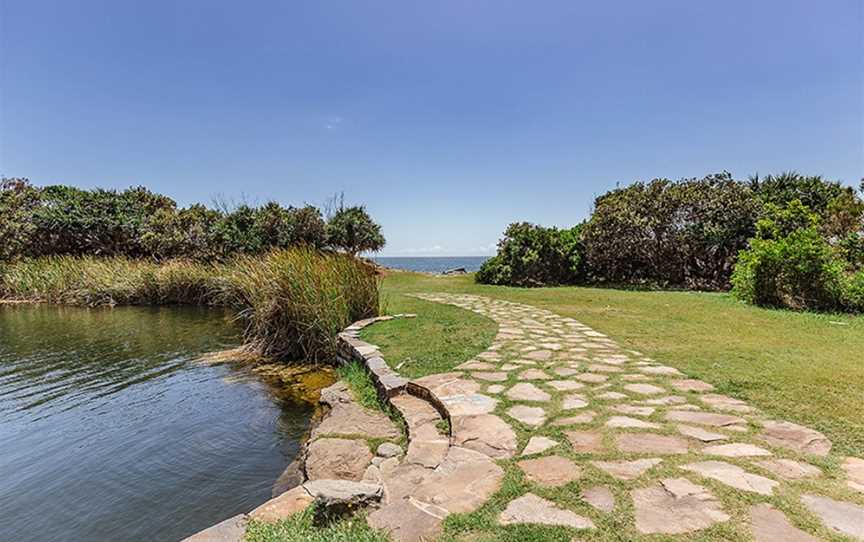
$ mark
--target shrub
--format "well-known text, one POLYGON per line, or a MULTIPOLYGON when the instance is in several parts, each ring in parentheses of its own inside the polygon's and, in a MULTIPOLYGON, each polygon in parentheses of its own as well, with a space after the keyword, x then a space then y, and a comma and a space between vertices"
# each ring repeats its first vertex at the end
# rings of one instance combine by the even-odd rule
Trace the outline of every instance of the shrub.
POLYGON ((843 304, 847 310, 855 312, 864 312, 864 271, 860 271, 847 277, 847 281, 844 286, 843 299, 843 304))
POLYGON ((475 278, 477 282, 489 284, 523 286, 539 286, 575 283, 578 279, 581 260, 579 244, 581 226, 565 230, 544 227, 524 222, 510 224, 506 230, 503 239, 499 241, 497 255, 483 263, 475 278))
POLYGON ((340 207, 327 223, 327 239, 330 246, 343 250, 349 254, 355 255, 361 252, 376 252, 385 246, 385 241, 381 231, 381 227, 372 220, 363 206, 340 207))

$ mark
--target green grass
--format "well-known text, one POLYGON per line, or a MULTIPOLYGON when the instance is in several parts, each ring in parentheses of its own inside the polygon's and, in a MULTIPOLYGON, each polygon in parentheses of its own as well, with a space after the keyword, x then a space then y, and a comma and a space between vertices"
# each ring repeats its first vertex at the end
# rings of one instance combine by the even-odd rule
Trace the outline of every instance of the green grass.
POLYGON ((339 380, 345 382, 351 391, 356 401, 365 408, 377 410, 384 410, 373 383, 367 371, 356 361, 339 366, 336 370, 339 380))
POLYGON ((389 542, 389 538, 385 535, 370 528, 362 515, 336 521, 324 527, 318 527, 313 524, 314 509, 310 508, 305 511, 294 515, 277 523, 267 523, 254 521, 248 526, 245 538, 246 542, 389 542))
POLYGON ((377 324, 369 329, 365 338, 380 346, 385 359, 395 365, 407 361, 399 371, 411 377, 446 370, 482 351, 491 341, 491 325, 485 318, 451 306, 447 308, 409 298, 405 294, 429 292, 469 293, 528 304, 574 318, 611 337, 624 347, 638 350, 689 375, 714 384, 719 391, 750 402, 769 415, 807 425, 825 433, 832 440, 838 453, 864 457, 864 316, 814 314, 764 309, 745 305, 726 294, 686 292, 635 291, 573 287, 524 289, 474 284, 472 276, 443 278, 407 273, 391 273, 384 281, 381 289, 391 312, 417 311, 418 319, 377 324))

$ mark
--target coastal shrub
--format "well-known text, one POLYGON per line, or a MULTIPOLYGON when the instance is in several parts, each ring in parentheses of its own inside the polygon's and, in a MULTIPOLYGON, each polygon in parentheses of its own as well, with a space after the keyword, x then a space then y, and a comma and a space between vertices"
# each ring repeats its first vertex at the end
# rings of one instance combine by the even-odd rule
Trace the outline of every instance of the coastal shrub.
POLYGON ((499 242, 497 255, 485 261, 475 277, 477 282, 488 284, 522 286, 538 286, 568 284, 576 282, 579 274, 581 259, 579 248, 579 234, 580 226, 570 229, 550 228, 523 222, 510 224, 499 242))
POLYGON ((381 232, 380 226, 373 221, 363 206, 343 207, 339 208, 327 222, 327 242, 332 247, 343 250, 349 254, 356 255, 361 252, 376 252, 383 248, 386 242, 381 232))

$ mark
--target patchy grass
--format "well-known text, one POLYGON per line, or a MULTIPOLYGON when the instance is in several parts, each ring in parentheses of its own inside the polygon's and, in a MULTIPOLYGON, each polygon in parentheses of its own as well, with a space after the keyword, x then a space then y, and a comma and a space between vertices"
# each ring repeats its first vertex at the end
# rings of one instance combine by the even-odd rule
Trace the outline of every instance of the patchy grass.
POLYGON ((376 389, 368 373, 358 361, 351 362, 337 367, 336 371, 339 379, 347 384, 357 402, 366 408, 378 410, 386 410, 379 399, 376 389))
POLYGON ((352 518, 335 521, 325 527, 317 527, 313 525, 314 510, 310 508, 305 511, 294 515, 277 523, 268 523, 252 521, 248 527, 245 538, 246 542, 389 542, 389 538, 384 534, 370 528, 361 514, 352 518))
POLYGON ((742 399, 771 415, 813 427, 833 440, 836 452, 864 457, 864 316, 815 314, 763 309, 737 302, 727 294, 684 292, 635 291, 573 287, 524 289, 474 284, 472 276, 443 278, 402 272, 389 274, 382 284, 391 312, 413 311, 420 315, 416 320, 372 325, 366 338, 381 347, 385 358, 395 365, 405 361, 399 372, 412 377, 447 370, 483 350, 492 340, 494 324, 482 324, 485 318, 454 307, 447 308, 409 298, 403 294, 430 292, 470 293, 528 304, 574 318, 611 337, 624 347, 638 350, 689 375, 714 384, 720 392, 742 399), (470 332, 458 332, 466 324, 470 332))

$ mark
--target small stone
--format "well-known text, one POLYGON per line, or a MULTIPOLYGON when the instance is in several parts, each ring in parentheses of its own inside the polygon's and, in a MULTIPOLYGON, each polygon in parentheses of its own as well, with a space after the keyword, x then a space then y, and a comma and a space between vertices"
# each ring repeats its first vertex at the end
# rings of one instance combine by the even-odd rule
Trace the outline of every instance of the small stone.
POLYGON ((562 409, 565 410, 579 409, 588 406, 588 401, 583 396, 576 394, 572 394, 564 397, 562 401, 562 409))
POLYGON ((702 530, 716 523, 729 520, 730 516, 724 513, 718 500, 705 488, 695 484, 684 478, 662 479, 659 483, 646 488, 634 489, 631 493, 634 502, 637 530, 643 534, 681 534, 702 530))
POLYGON ((564 431, 566 437, 571 444, 574 451, 578 453, 594 453, 603 451, 603 437, 601 433, 586 431, 564 431))
POLYGON ((519 374, 519 380, 547 380, 551 378, 550 376, 543 371, 539 369, 529 369, 524 371, 519 374))
POLYGON ((248 520, 246 514, 238 514, 206 529, 182 540, 182 542, 240 542, 244 540, 247 528, 248 520))
POLYGON ((470 416, 489 413, 493 411, 497 405, 498 401, 490 397, 480 394, 476 394, 463 395, 439 396, 439 398, 449 411, 451 417, 470 416))
POLYGON ((621 413, 625 414, 643 416, 649 416, 654 413, 656 409, 653 407, 629 405, 611 405, 610 410, 621 413))
POLYGON ((366 469, 371 463, 373 456, 365 441, 333 438, 321 438, 312 442, 308 448, 305 468, 310 480, 323 479, 340 479, 357 481, 361 480, 366 469))
POLYGON ((529 426, 537 427, 544 424, 546 417, 546 413, 541 407, 532 407, 521 405, 517 405, 508 409, 506 413, 513 418, 529 426))
POLYGON ((683 411, 675 410, 667 413, 665 418, 667 421, 691 423, 720 427, 730 426, 734 424, 746 424, 745 420, 736 416, 694 411, 683 411))
POLYGON ((270 500, 259 506, 249 513, 249 517, 256 520, 270 523, 279 521, 304 510, 310 506, 314 501, 314 497, 302 486, 298 486, 270 500))
POLYGON ((495 394, 499 394, 506 389, 506 386, 498 384, 493 384, 488 386, 487 385, 486 391, 489 393, 495 394))
POLYGON ((678 376, 684 376, 681 372, 671 367, 661 366, 646 366, 639 368, 639 371, 648 374, 655 375, 678 376))
POLYGON ((339 515, 353 508, 360 507, 370 503, 380 501, 383 495, 383 487, 379 484, 341 480, 316 480, 307 482, 302 486, 315 500, 317 506, 321 507, 332 515, 339 515))
POLYGON ((751 444, 743 443, 732 443, 726 444, 710 446, 703 449, 703 453, 707 455, 711 455, 729 457, 771 456, 771 452, 763 448, 751 444))
POLYGON ((454 445, 470 449, 484 454, 492 458, 501 459, 512 457, 515 453, 517 448, 517 437, 511 427, 499 417, 491 414, 485 414, 474 416, 463 416, 452 419, 452 435, 454 445))
POLYGON ((653 433, 626 433, 614 436, 617 448, 621 451, 627 453, 662 454, 686 454, 689 450, 689 446, 687 441, 677 437, 660 435, 653 433))
POLYGON ((541 436, 535 436, 531 437, 521 455, 524 456, 541 453, 558 445, 558 442, 549 438, 541 436))
POLYGON ((604 424, 608 427, 613 428, 631 428, 654 429, 659 429, 660 427, 658 424, 647 422, 637 419, 625 416, 613 416, 604 424))
POLYGON ((764 495, 772 495, 775 487, 779 485, 777 482, 761 476, 750 473, 735 465, 719 461, 704 461, 681 466, 682 469, 697 473, 740 490, 753 492, 764 495))
POLYGON ((529 493, 511 501, 506 508, 499 516, 499 522, 504 525, 529 523, 568 527, 578 529, 590 529, 594 528, 593 522, 568 510, 560 508, 552 502, 529 493))
POLYGON ((858 540, 864 540, 864 507, 851 503, 838 501, 825 497, 813 495, 802 495, 801 500, 810 511, 818 516, 830 529, 858 540))
POLYGON ((574 463, 568 459, 554 455, 540 458, 520 461, 518 464, 529 480, 544 487, 559 487, 577 479, 581 478, 581 469, 574 463))
POLYGON ((793 526, 783 513, 768 504, 760 504, 751 507, 750 512, 752 534, 756 542, 819 542, 816 538, 793 526))
POLYGON ((714 390, 714 386, 699 380, 693 379, 684 379, 671 382, 670 385, 679 391, 705 392, 714 390))
POLYGON ((743 401, 723 395, 715 394, 707 394, 700 397, 703 402, 708 405, 719 410, 729 411, 743 413, 748 413, 753 411, 753 408, 749 406, 743 401))
POLYGON ((402 455, 403 451, 401 447, 393 443, 386 442, 379 445, 376 451, 377 455, 383 458, 396 457, 402 455))
POLYGON ((623 369, 613 366, 602 364, 592 364, 587 367, 587 370, 594 372, 613 373, 619 373, 623 372, 623 369))
POLYGON ((586 411, 577 415, 559 418, 552 422, 552 426, 562 426, 591 423, 596 416, 596 413, 592 411, 586 411))
POLYGON ((623 480, 634 480, 651 468, 663 462, 658 458, 648 458, 631 461, 613 461, 609 462, 599 461, 592 461, 591 464, 616 478, 623 480))
POLYGON ((853 457, 848 457, 842 462, 842 467, 847 476, 847 486, 851 489, 864 493, 864 459, 853 457))
POLYGON ((550 395, 531 383, 518 383, 508 390, 505 395, 510 399, 516 401, 524 401, 545 402, 551 399, 550 395))
POLYGON ((687 402, 686 398, 679 396, 666 396, 664 397, 644 400, 640 402, 640 404, 653 405, 659 406, 664 405, 682 405, 687 402))
POLYGON ((574 368, 570 367, 559 367, 554 369, 553 368, 553 372, 558 375, 564 377, 571 376, 580 372, 574 368))
POLYGON ((816 467, 809 464, 788 459, 770 459, 766 460, 755 461, 755 464, 781 478, 789 480, 795 480, 804 478, 817 477, 821 476, 821 470, 816 467))
POLYGON ((799 452, 812 454, 825 457, 831 449, 831 442, 821 433, 812 429, 789 422, 765 421, 761 437, 770 444, 799 452))
POLYGON ((559 391, 570 391, 580 389, 585 387, 585 385, 579 382, 558 380, 554 380, 546 383, 549 386, 559 391))
POLYGON ((613 494, 609 488, 605 486, 594 486, 594 487, 583 489, 581 495, 583 500, 596 509, 602 512, 610 513, 614 510, 615 504, 615 499, 613 494))
POLYGON ((705 442, 711 442, 729 439, 726 435, 709 431, 699 427, 682 424, 677 424, 676 427, 681 434, 705 442))
POLYGON ((544 361, 549 360, 552 356, 552 352, 548 350, 537 350, 529 352, 524 356, 527 358, 538 361, 544 361))
POLYGON ((624 386, 624 390, 643 395, 654 395, 666 392, 663 388, 651 384, 639 383, 634 384, 628 384, 624 386))
POLYGON ((470 374, 474 378, 480 380, 494 382, 501 382, 506 381, 508 377, 507 373, 503 372, 474 372, 470 374))
POLYGON ((604 375, 591 373, 583 373, 575 376, 574 378, 580 381, 590 383, 602 383, 607 381, 608 377, 604 375))
POLYGON ((627 397, 626 395, 621 393, 612 391, 613 392, 607 392, 596 395, 596 399, 607 400, 615 400, 626 399, 627 397))

